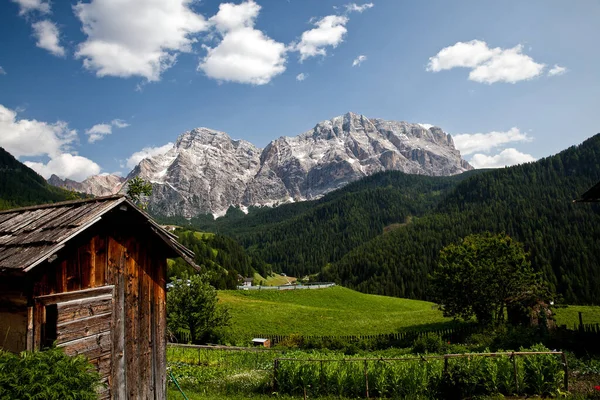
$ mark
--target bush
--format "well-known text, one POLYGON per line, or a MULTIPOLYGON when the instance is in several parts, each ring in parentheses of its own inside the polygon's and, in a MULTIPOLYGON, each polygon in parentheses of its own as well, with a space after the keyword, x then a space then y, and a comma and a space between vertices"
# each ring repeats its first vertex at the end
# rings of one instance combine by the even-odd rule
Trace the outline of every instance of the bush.
POLYGON ((52 400, 56 399, 75 400, 97 399, 96 389, 100 388, 100 377, 93 365, 89 363, 84 356, 68 357, 60 349, 54 348, 45 351, 37 352, 23 352, 18 355, 6 352, 0 350, 0 399, 4 400, 39 399, 52 400))
POLYGON ((446 352, 447 345, 442 338, 438 335, 434 333, 430 333, 420 337, 413 342, 413 352, 418 354, 437 353, 442 353, 446 352))

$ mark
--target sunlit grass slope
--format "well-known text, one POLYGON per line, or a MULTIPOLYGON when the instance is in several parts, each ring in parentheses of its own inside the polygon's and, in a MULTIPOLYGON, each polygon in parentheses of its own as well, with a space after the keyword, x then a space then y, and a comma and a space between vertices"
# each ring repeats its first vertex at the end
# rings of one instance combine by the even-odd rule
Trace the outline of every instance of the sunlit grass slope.
POLYGON ((567 325, 568 328, 573 329, 574 325, 579 325, 579 312, 582 312, 583 324, 596 324, 600 323, 600 306, 568 306, 565 308, 559 308, 555 310, 555 317, 557 325, 567 325))
POLYGON ((259 333, 286 335, 290 334, 313 335, 364 335, 397 332, 407 328, 440 325, 450 322, 432 303, 420 301, 364 294, 338 286, 332 288, 313 290, 263 291, 219 291, 219 300, 230 308, 232 317, 231 333, 234 338, 246 340, 259 333))

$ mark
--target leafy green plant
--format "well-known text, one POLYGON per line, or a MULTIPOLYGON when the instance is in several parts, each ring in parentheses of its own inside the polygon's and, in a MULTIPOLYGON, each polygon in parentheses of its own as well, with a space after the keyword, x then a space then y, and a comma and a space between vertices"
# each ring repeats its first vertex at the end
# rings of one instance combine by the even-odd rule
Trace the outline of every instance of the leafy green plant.
POLYGON ((45 351, 35 352, 23 352, 18 355, 0 351, 0 400, 31 400, 35 399, 54 400, 64 399, 69 400, 87 400, 97 399, 96 390, 101 387, 99 375, 92 364, 83 356, 70 357, 64 354, 62 350, 53 348, 45 351))

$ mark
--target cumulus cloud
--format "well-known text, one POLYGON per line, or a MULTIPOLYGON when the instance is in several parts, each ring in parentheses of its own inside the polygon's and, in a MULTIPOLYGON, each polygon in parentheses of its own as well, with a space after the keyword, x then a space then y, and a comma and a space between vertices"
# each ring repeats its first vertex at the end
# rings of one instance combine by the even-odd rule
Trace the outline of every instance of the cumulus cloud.
POLYGON ((97 124, 86 130, 85 132, 88 136, 88 142, 91 143, 104 139, 105 136, 112 134, 113 127, 120 128, 124 128, 130 125, 124 121, 119 119, 115 119, 109 124, 105 123, 97 124))
POLYGON ((346 12, 350 13, 351 12, 357 12, 361 13, 369 9, 374 7, 374 3, 366 3, 362 5, 358 5, 355 3, 350 3, 343 6, 346 8, 346 12))
POLYGON ((75 13, 81 22, 83 32, 87 37, 86 41, 79 44, 75 57, 83 59, 84 68, 95 72, 98 77, 107 76, 125 77, 140 76, 150 81, 158 81, 163 71, 174 65, 178 54, 184 52, 191 52, 192 44, 196 42, 195 34, 208 29, 208 24, 204 17, 195 13, 190 7, 194 0, 162 0, 158 1, 136 0, 93 0, 89 3, 80 2, 73 7, 75 13))
POLYGON ((309 75, 305 73, 301 73, 297 75, 296 78, 297 81, 304 81, 308 76, 309 75))
POLYGON ((548 76, 556 76, 565 74, 567 72, 567 68, 555 64, 553 68, 551 68, 548 72, 548 76))
POLYGON ((56 157, 51 159, 47 164, 27 161, 24 163, 46 179, 50 178, 53 173, 63 179, 67 178, 77 181, 82 181, 92 175, 97 175, 101 170, 100 166, 91 160, 84 157, 67 153, 63 153, 56 157))
POLYGON ((51 157, 56 156, 69 149, 71 144, 78 139, 76 130, 69 129, 68 124, 63 121, 58 121, 54 123, 41 122, 36 120, 18 119, 16 111, 7 108, 0 104, 0 146, 5 149, 16 157, 27 156, 36 156, 47 155, 51 157))
POLYGON ((0 75, 5 75, 7 74, 3 67, 1 65, 0 67, 0 75))
POLYGON ((521 44, 509 49, 495 48, 489 48, 485 41, 473 40, 469 42, 459 42, 441 50, 434 56, 429 59, 427 70, 433 72, 437 72, 458 67, 470 68, 469 80, 489 84, 500 82, 514 83, 524 80, 529 80, 542 74, 546 64, 537 63, 529 56, 522 53, 523 48, 521 44))
POLYGON ((24 15, 32 11, 36 11, 42 14, 46 14, 50 13, 50 4, 48 1, 40 0, 11 0, 19 5, 19 15, 24 15))
POLYGON ((140 151, 133 153, 126 161, 126 166, 130 169, 132 169, 140 163, 143 159, 155 156, 164 154, 173 148, 174 143, 170 142, 163 146, 157 147, 148 147, 144 148, 140 151))
POLYGON ((495 131, 487 133, 465 134, 453 135, 453 140, 456 148, 460 151, 462 155, 468 155, 477 152, 488 152, 493 149, 510 143, 521 142, 531 142, 533 139, 525 133, 521 132, 518 128, 514 127, 507 131, 500 132, 495 131))
POLYGON ((484 154, 474 154, 469 163, 475 168, 498 168, 536 161, 536 159, 532 155, 523 153, 513 148, 507 148, 498 154, 493 156, 489 156, 484 154))
POLYGON ((77 140, 77 131, 69 129, 67 122, 60 121, 49 123, 35 120, 19 119, 16 112, 0 105, 0 146, 16 157, 24 157, 47 156, 50 160, 46 163, 26 161, 25 164, 48 179, 53 172, 62 178, 79 180, 100 172, 100 167, 92 161, 84 157, 70 154, 71 145, 77 140))
POLYGON ((356 59, 355 58, 352 64, 353 68, 355 66, 360 66, 362 63, 363 62, 367 60, 367 56, 363 55, 359 55, 356 59))
POLYGON ((56 24, 49 20, 43 20, 32 24, 32 27, 34 32, 34 36, 37 40, 36 46, 44 49, 56 56, 62 57, 66 54, 65 48, 60 45, 60 33, 56 24))
POLYGON ((221 39, 220 43, 215 47, 203 46, 207 53, 198 66, 198 70, 202 71, 209 77, 217 80, 259 85, 267 84, 276 76, 284 72, 286 68, 285 66, 287 49, 285 45, 272 39, 260 31, 254 28, 255 22, 261 8, 255 1, 249 0, 238 5, 230 3, 224 3, 220 5, 218 13, 210 18, 209 22, 217 32, 221 39))
POLYGON ((327 56, 326 47, 330 46, 334 48, 342 43, 347 32, 346 24, 350 21, 346 16, 330 15, 320 19, 313 23, 316 27, 303 33, 300 42, 292 46, 297 51, 300 53, 300 60, 301 62, 311 57, 319 56, 327 56))

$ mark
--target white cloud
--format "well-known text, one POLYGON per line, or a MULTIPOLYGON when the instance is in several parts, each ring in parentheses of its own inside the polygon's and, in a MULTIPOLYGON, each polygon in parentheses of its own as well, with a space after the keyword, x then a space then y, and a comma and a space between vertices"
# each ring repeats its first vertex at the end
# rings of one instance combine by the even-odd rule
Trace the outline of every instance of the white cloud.
POLYGON ((518 128, 514 127, 509 130, 504 132, 497 132, 495 131, 487 133, 465 134, 453 135, 452 137, 456 148, 460 151, 462 155, 468 155, 477 152, 487 152, 495 148, 509 143, 520 142, 530 142, 534 139, 530 137, 525 133, 522 133, 518 128))
POLYGON ((49 51, 53 55, 62 57, 66 54, 65 48, 60 45, 60 33, 56 24, 49 20, 44 20, 31 24, 34 31, 34 35, 37 40, 36 46, 49 51))
POLYGON ((353 62, 352 64, 353 68, 355 66, 360 66, 362 63, 363 62, 367 60, 367 56, 363 55, 359 55, 353 62))
POLYGON ((316 28, 306 31, 302 34, 300 42, 294 45, 293 48, 300 53, 300 60, 301 62, 311 57, 319 56, 326 56, 326 46, 336 47, 343 42, 344 37, 347 32, 347 28, 345 26, 349 20, 346 16, 329 15, 315 22, 316 28))
POLYGON ((474 154, 469 163, 475 168, 498 168, 536 161, 536 158, 528 154, 523 153, 513 148, 508 148, 496 155, 492 156, 481 154, 474 154))
POLYGON ((297 81, 304 81, 306 78, 307 80, 308 74, 304 73, 301 73, 297 75, 296 78, 297 81))
POLYGON ((130 169, 132 169, 140 163, 143 159, 154 156, 164 154, 173 148, 174 143, 170 142, 163 146, 157 147, 148 147, 144 148, 140 151, 133 153, 126 161, 126 166, 130 169))
POLYGON ((0 104, 0 146, 5 149, 17 158, 23 156, 36 156, 47 155, 51 157, 57 156, 68 149, 71 144, 77 140, 77 131, 69 129, 67 122, 59 121, 53 123, 48 123, 35 120, 17 119, 17 112, 7 108, 0 104))
POLYGON ((3 67, 1 65, 0 67, 0 75, 5 75, 7 74, 3 67))
POLYGON ((468 42, 460 42, 445 48, 429 59, 427 71, 437 72, 458 67, 470 68, 469 80, 490 84, 498 82, 515 83, 524 80, 528 80, 540 75, 543 71, 545 64, 537 63, 530 57, 522 53, 523 45, 518 45, 510 49, 489 48, 486 42, 475 40, 468 42))
POLYGON ((198 70, 202 70, 208 77, 221 81, 226 81, 258 85, 267 84, 276 76, 285 71, 286 54, 287 50, 285 45, 270 38, 261 31, 254 29, 255 20, 260 12, 261 7, 252 0, 248 0, 238 5, 230 3, 221 4, 218 13, 208 20, 222 38, 221 42, 215 47, 203 46, 207 53, 198 66, 198 70))
POLYGON ((82 29, 88 40, 79 44, 76 57, 83 59, 84 66, 100 77, 105 76, 127 77, 138 76, 145 78, 149 81, 158 81, 162 72, 174 65, 178 54, 182 52, 191 52, 195 34, 208 29, 208 24, 203 16, 195 13, 190 7, 194 0, 93 0, 89 3, 80 2, 73 7, 76 15, 83 25, 82 29))
POLYGON ((375 4, 371 3, 366 3, 362 5, 358 5, 355 3, 352 3, 344 5, 345 8, 348 13, 353 12, 357 12, 361 13, 368 9, 373 8, 375 4))
POLYGON ((131 125, 129 124, 123 120, 119 119, 115 119, 111 121, 111 123, 112 125, 118 128, 125 128, 131 125))
POLYGON ((77 181, 82 181, 90 176, 99 174, 101 170, 100 166, 91 160, 84 157, 67 153, 63 153, 56 157, 51 159, 48 163, 30 162, 28 161, 24 163, 46 179, 50 178, 53 173, 63 179, 67 178, 77 181))
POLYGON ((48 1, 38 0, 13 0, 13 2, 18 4, 20 9, 19 15, 24 15, 32 11, 37 11, 42 14, 46 14, 50 13, 50 5, 48 1))
POLYGON ((79 180, 100 172, 100 167, 92 161, 84 157, 67 153, 72 145, 77 139, 77 131, 69 129, 67 122, 59 121, 52 123, 48 123, 35 120, 17 119, 17 112, 0 105, 0 146, 18 158, 25 156, 31 157, 38 156, 48 156, 50 159, 47 164, 27 161, 25 164, 48 179, 53 172, 61 177, 79 180))
POLYGON ((557 76, 565 74, 567 72, 567 68, 555 64, 553 68, 551 68, 548 72, 548 76, 557 76))
POLYGON ((91 143, 104 139, 105 136, 112 134, 112 127, 120 128, 124 128, 130 126, 129 124, 122 120, 118 119, 114 119, 110 124, 103 123, 94 125, 89 129, 84 132, 89 135, 88 142, 91 143))

